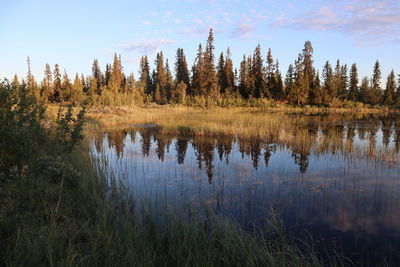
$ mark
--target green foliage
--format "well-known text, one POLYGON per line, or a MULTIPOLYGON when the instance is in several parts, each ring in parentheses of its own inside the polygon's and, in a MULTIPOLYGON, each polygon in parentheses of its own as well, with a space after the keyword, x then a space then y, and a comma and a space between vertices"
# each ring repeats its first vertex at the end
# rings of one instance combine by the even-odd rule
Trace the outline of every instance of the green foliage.
POLYGON ((66 152, 71 152, 74 146, 80 143, 83 139, 83 127, 85 122, 84 117, 86 111, 86 107, 84 105, 76 116, 75 118, 73 115, 73 106, 68 104, 66 112, 64 112, 64 108, 60 106, 57 116, 57 122, 56 120, 57 126, 56 133, 57 143, 61 145, 60 148, 66 152))

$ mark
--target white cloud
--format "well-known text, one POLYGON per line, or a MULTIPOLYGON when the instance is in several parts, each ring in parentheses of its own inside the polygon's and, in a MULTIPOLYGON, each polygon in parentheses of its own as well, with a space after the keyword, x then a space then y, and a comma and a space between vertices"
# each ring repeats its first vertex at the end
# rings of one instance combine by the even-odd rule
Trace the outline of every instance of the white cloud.
POLYGON ((321 30, 338 32, 351 35, 356 38, 381 40, 395 40, 400 33, 400 1, 396 0, 358 0, 338 1, 334 2, 325 0, 319 6, 305 11, 278 17, 271 25, 283 28, 321 30))
POLYGON ((129 44, 124 44, 120 46, 127 52, 136 51, 146 54, 151 54, 157 52, 162 46, 174 44, 175 42, 176 41, 165 39, 153 39, 149 40, 143 40, 134 42, 129 44))

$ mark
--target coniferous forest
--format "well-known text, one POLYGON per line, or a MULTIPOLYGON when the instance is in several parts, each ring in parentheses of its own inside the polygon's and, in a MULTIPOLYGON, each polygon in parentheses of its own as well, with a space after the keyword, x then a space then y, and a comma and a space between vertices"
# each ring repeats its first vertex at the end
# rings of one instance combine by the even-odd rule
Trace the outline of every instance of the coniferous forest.
POLYGON ((229 48, 218 56, 215 51, 213 30, 211 29, 205 45, 199 44, 194 64, 190 67, 182 47, 177 49, 174 63, 165 58, 162 51, 158 52, 153 65, 145 54, 141 57, 139 69, 140 77, 135 77, 133 73, 129 74, 124 73, 121 56, 114 54, 113 62, 102 68, 96 58, 93 63, 90 77, 77 73, 72 77, 57 64, 52 67, 46 63, 43 81, 37 81, 31 73, 31 63, 28 56, 28 72, 26 80, 20 80, 15 74, 11 85, 15 87, 23 86, 33 93, 36 99, 48 103, 86 103, 90 105, 139 105, 153 103, 161 105, 170 104, 179 104, 193 106, 250 106, 287 104, 296 106, 345 107, 350 108, 384 106, 394 108, 400 108, 400 77, 392 70, 386 79, 382 75, 379 60, 374 64, 372 77, 359 77, 356 63, 349 65, 341 63, 339 59, 335 62, 326 61, 321 71, 313 67, 313 47, 311 41, 306 41, 303 48, 294 63, 289 65, 284 77, 278 59, 274 58, 270 48, 265 56, 259 44, 251 55, 244 55, 238 69, 234 69, 229 48))

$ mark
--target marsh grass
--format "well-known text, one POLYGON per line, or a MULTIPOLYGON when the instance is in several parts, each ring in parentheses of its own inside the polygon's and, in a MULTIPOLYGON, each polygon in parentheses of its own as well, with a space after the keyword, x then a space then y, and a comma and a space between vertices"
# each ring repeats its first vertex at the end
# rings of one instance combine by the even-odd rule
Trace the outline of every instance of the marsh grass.
POLYGON ((363 158, 390 165, 396 165, 400 159, 398 147, 380 147, 359 145, 349 141, 347 137, 343 135, 343 128, 338 128, 346 123, 370 117, 375 118, 382 116, 391 116, 398 121, 398 116, 386 110, 371 109, 359 110, 337 109, 324 109, 312 108, 306 109, 294 108, 268 109, 264 110, 253 108, 217 108, 203 109, 186 107, 157 106, 146 108, 108 107, 89 110, 87 115, 90 121, 87 128, 88 136, 99 131, 103 132, 133 127, 137 125, 148 124, 155 125, 161 134, 187 136, 227 136, 245 139, 257 138, 292 148, 297 151, 323 153, 330 151, 342 151, 346 157, 363 158))

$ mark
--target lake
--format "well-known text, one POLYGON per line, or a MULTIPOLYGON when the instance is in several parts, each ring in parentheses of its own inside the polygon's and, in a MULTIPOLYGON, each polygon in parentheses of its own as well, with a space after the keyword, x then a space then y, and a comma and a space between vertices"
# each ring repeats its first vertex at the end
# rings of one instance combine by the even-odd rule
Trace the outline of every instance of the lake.
POLYGON ((236 221, 247 229, 263 224, 272 210, 282 218, 287 232, 302 239, 310 239, 321 251, 327 247, 332 247, 356 262, 371 265, 385 257, 393 264, 400 264, 400 165, 400 117, 393 115, 368 115, 351 118, 340 116, 335 119, 323 114, 309 115, 287 114, 295 121, 301 116, 302 126, 291 133, 289 129, 279 134, 294 136, 291 141, 285 142, 285 138, 273 136, 261 138, 219 134, 197 135, 165 132, 154 124, 129 125, 119 130, 101 131, 91 137, 91 154, 106 176, 123 184, 137 202, 146 201, 153 204, 155 212, 161 212, 172 208, 184 212, 200 212, 207 209, 236 221))

